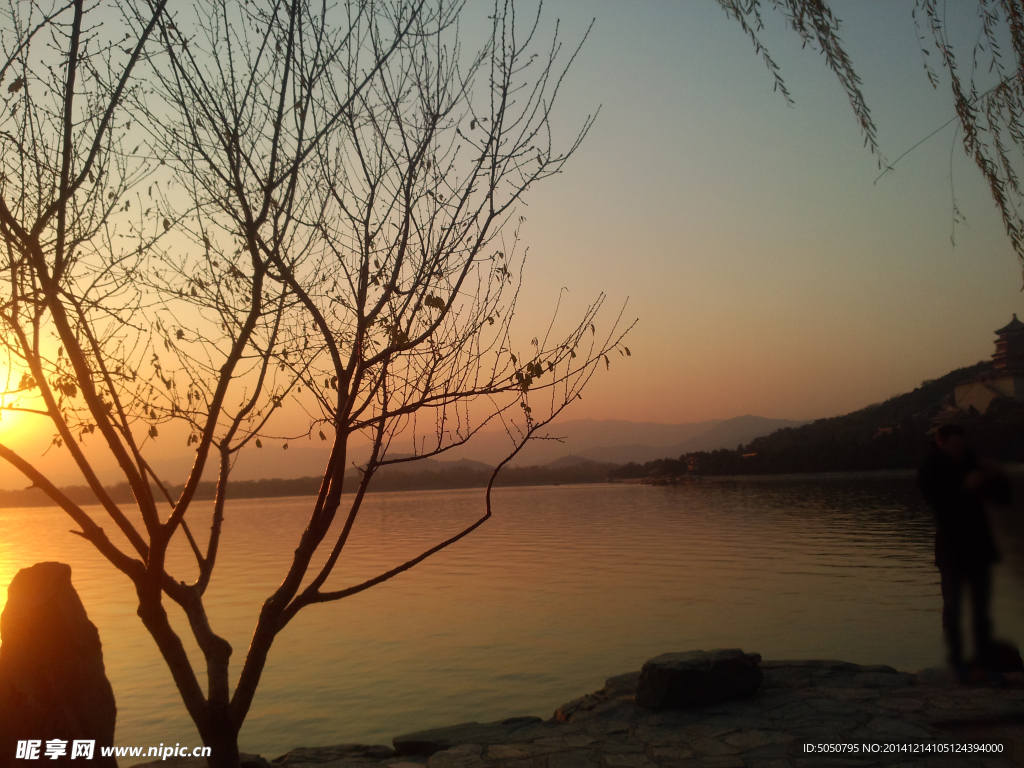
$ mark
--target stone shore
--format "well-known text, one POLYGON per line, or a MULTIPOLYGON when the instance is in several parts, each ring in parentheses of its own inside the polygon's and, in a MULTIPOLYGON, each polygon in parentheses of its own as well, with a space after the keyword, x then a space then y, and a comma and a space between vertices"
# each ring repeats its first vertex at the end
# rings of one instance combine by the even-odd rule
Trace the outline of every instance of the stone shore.
MULTIPOLYGON (((764 682, 754 696, 722 703, 679 710, 652 712, 634 704, 639 671, 610 678, 603 689, 560 706, 552 718, 520 717, 492 723, 469 723, 396 737, 392 746, 342 745, 295 749, 269 762, 260 757, 246 756, 246 768, 632 768, 840 768, 864 766, 1024 766, 1024 674, 1010 674, 1007 686, 956 684, 944 670, 904 673, 887 666, 863 666, 841 661, 763 661, 764 682), (846 754, 806 754, 805 743, 927 742, 950 741, 1006 744, 1003 754, 970 754, 947 756, 902 753, 846 754)), ((204 761, 170 759, 158 764, 168 768, 190 768, 204 761)))

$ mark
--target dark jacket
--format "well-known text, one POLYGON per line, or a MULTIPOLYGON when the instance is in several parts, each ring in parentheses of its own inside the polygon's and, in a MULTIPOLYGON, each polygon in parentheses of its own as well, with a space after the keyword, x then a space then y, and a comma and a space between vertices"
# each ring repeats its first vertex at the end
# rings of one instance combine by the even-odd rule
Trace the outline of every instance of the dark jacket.
POLYGON ((997 475, 990 477, 981 489, 967 489, 964 484, 967 475, 980 468, 977 457, 969 451, 961 461, 953 461, 933 445, 930 455, 918 472, 917 479, 918 487, 934 512, 936 528, 935 551, 935 564, 941 569, 970 570, 987 566, 1000 559, 984 508, 987 498, 1006 504, 1009 500, 1009 484, 1004 477, 997 475))

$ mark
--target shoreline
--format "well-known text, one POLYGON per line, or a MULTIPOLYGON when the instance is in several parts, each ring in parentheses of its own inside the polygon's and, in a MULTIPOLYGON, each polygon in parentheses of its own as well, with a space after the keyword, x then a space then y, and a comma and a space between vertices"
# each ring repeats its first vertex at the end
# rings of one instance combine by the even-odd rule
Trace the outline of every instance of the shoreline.
MULTIPOLYGON (((495 483, 494 490, 592 486, 647 486, 682 485, 700 483, 756 482, 794 482, 823 480, 892 479, 914 477, 916 469, 892 469, 716 475, 696 475, 677 478, 644 477, 597 480, 561 480, 539 483, 495 483)), ((59 509, 40 489, 31 487, 22 489, 0 489, 0 512, 42 508, 59 509)), ((416 488, 372 488, 367 491, 376 494, 422 493, 441 493, 455 491, 480 491, 486 487, 486 482, 472 485, 428 486, 416 488)), ((244 494, 231 496, 230 501, 246 501, 317 498, 314 491, 288 492, 257 495, 244 494)), ((76 485, 59 488, 83 506, 99 506, 99 501, 81 496, 88 491, 86 486, 76 485)), ((1011 478, 1024 477, 1024 464, 1010 463, 1002 467, 1011 478)), ((305 477, 285 480, 277 478, 261 481, 239 481, 240 483, 313 481, 320 482, 320 478, 305 477)), ((119 501, 130 501, 125 487, 108 488, 119 501)), ((207 490, 196 499, 209 501, 214 496, 207 490)), ((356 492, 345 490, 343 496, 352 496, 356 492)))
MULTIPOLYGON (((944 669, 927 669, 913 674, 882 665, 864 665, 828 660, 761 661, 764 681, 754 695, 714 704, 659 711, 644 709, 634 702, 640 672, 632 672, 609 677, 604 687, 560 706, 550 718, 516 717, 489 723, 472 722, 396 736, 391 746, 347 744, 295 748, 273 759, 244 754, 244 768, 554 768, 840 768, 844 766, 1012 766, 1024 766, 1024 673, 1009 673, 1006 687, 955 683, 944 669), (1005 745, 1003 753, 911 754, 901 751, 849 754, 807 754, 804 744, 924 744, 949 742, 1005 745)), ((136 764, 136 768, 198 768, 206 763, 202 758, 175 758, 136 764)))

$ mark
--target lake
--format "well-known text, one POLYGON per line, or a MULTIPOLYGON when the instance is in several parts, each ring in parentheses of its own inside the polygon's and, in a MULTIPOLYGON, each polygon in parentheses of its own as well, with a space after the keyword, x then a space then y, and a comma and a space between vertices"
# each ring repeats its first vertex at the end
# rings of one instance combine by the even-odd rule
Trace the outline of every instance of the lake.
MULTIPOLYGON (((343 602, 307 607, 278 638, 240 740, 243 750, 275 757, 293 747, 352 742, 387 743, 398 733, 452 723, 530 714, 548 717, 558 705, 601 686, 606 676, 639 668, 646 658, 669 651, 736 646, 772 658, 835 658, 911 670, 942 663, 938 574, 932 563, 932 523, 909 475, 714 481, 671 487, 600 485, 497 489, 493 518, 471 536, 405 574, 343 602)), ((119 710, 116 743, 121 746, 200 743, 162 661, 137 617, 130 583, 69 531, 70 521, 54 508, 0 510, 0 608, 6 602, 6 584, 18 569, 43 560, 67 561, 90 618, 98 627, 119 710)), ((231 641, 240 664, 260 605, 281 580, 313 499, 240 500, 228 506, 221 560, 206 599, 213 628, 231 641)), ((482 490, 371 494, 329 587, 341 587, 385 569, 452 533, 481 513, 482 490)), ((996 636, 1024 642, 1024 519, 1008 509, 992 515, 1005 558, 995 570, 994 603, 996 636)), ((171 559, 177 578, 189 577, 188 553, 178 549, 171 559)), ((188 642, 197 668, 202 655, 188 642)), ((208 523, 193 521, 194 530, 205 531, 208 523)))

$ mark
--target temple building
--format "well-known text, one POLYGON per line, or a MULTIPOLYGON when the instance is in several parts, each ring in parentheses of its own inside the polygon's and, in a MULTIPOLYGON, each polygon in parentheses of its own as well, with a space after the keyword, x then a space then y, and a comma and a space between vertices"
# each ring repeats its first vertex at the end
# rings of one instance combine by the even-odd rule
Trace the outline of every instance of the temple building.
POLYGON ((980 376, 974 381, 955 387, 955 407, 968 414, 972 407, 979 413, 985 413, 994 399, 1001 398, 1012 398, 1018 401, 1024 401, 1024 325, 1015 314, 1009 324, 997 330, 996 350, 993 356, 993 370, 980 376))

